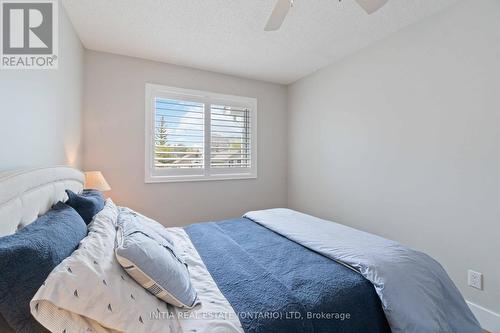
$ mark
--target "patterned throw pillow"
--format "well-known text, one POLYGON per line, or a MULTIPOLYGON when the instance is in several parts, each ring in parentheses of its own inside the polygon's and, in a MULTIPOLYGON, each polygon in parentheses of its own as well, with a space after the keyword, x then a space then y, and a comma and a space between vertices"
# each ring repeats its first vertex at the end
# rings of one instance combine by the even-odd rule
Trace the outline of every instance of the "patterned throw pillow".
POLYGON ((176 252, 173 242, 164 228, 165 232, 159 233, 154 230, 142 216, 128 209, 121 209, 118 221, 117 245, 115 251, 118 261, 129 275, 152 294, 164 301, 178 307, 190 309, 197 305, 197 293, 191 282, 186 264, 176 252))

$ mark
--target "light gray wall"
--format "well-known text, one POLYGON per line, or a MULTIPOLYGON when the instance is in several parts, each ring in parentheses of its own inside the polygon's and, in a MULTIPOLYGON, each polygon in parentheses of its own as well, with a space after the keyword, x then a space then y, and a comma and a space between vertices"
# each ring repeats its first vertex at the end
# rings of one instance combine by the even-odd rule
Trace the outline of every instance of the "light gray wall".
POLYGON ((0 169, 9 169, 27 167, 61 165, 79 166, 81 161, 81 118, 83 87, 83 58, 84 50, 61 4, 59 10, 59 70, 0 70, 0 169))
POLYGON ((461 1, 449 10, 403 30, 389 38, 293 84, 289 90, 289 207, 331 219, 396 240, 429 253, 442 263, 467 299, 500 313, 500 79, 500 1, 494 0, 461 1), (484 292, 466 286, 466 269, 472 269, 484 273, 484 292))
POLYGON ((287 159, 286 138, 286 114, 287 90, 284 86, 243 79, 219 74, 110 54, 88 51, 85 56, 86 75, 84 93, 84 169, 89 170, 94 169, 102 171, 113 190, 108 194, 119 204, 130 207, 146 214, 168 226, 177 226, 200 221, 221 219, 240 216, 248 210, 284 206, 286 202, 286 163, 287 159), (144 184, 145 138, 145 82, 258 98, 258 179, 150 184, 144 184))

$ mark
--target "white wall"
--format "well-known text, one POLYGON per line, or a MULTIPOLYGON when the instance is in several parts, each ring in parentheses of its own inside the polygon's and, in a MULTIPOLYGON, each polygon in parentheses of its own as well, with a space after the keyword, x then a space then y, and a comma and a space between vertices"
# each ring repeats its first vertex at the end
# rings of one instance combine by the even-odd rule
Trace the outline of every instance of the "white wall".
POLYGON ((131 207, 152 217, 167 226, 177 226, 195 222, 237 217, 249 210, 283 206, 286 204, 286 163, 287 159, 286 138, 286 113, 287 87, 165 64, 103 53, 88 51, 85 57, 86 74, 84 93, 84 168, 101 170, 113 189, 109 194, 119 204, 131 207), (145 82, 258 98, 258 179, 150 184, 144 184, 145 108, 145 82))
POLYGON ((0 169, 8 169, 26 167, 61 165, 80 166, 81 134, 81 120, 83 81, 83 58, 84 50, 61 4, 59 10, 59 70, 0 70, 0 169))
POLYGON ((387 39, 293 84, 289 91, 289 207, 331 219, 399 241, 429 253, 442 263, 468 300, 500 313, 500 20, 500 0, 469 0, 460 2, 447 11, 401 31, 387 39), (466 269, 472 269, 484 273, 484 292, 466 286, 466 269))

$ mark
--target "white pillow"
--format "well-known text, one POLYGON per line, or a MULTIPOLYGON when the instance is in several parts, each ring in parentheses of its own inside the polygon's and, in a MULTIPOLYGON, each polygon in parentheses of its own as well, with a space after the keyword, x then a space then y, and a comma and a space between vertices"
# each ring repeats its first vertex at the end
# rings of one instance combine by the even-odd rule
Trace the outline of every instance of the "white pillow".
POLYGON ((176 325, 167 315, 158 320, 154 313, 170 313, 166 303, 161 301, 141 287, 125 273, 115 257, 114 250, 118 209, 109 198, 105 207, 97 216, 89 226, 89 235, 82 240, 79 248, 52 271, 42 287, 38 291, 30 303, 31 313, 40 323, 53 332, 108 332, 113 330, 123 332, 175 332, 176 325))
POLYGON ((142 286, 158 298, 172 305, 187 309, 191 309, 198 304, 197 293, 193 287, 190 279, 188 267, 178 253, 173 242, 172 238, 164 227, 158 232, 147 225, 147 219, 129 209, 121 208, 118 220, 117 243, 115 249, 116 258, 127 273, 142 286))

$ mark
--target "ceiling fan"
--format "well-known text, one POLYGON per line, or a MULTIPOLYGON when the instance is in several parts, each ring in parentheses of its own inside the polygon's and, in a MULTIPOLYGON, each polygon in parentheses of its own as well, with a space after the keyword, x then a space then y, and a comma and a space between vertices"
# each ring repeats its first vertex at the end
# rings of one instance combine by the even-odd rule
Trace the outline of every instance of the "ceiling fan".
MULTIPOLYGON (((278 0, 276 5, 264 29, 266 31, 274 31, 278 30, 281 26, 287 15, 289 11, 293 6, 295 0, 278 0)), ((389 0, 354 0, 369 14, 371 14, 379 9, 386 4, 389 0)))

